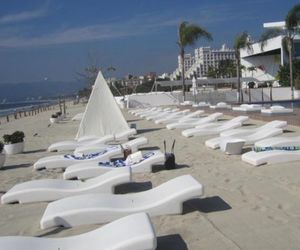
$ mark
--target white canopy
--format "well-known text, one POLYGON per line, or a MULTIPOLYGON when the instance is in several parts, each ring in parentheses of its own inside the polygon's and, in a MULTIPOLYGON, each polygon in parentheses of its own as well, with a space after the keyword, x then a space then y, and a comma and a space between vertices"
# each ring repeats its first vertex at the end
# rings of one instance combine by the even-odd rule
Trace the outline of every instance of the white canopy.
POLYGON ((130 129, 123 115, 112 94, 100 70, 96 80, 91 94, 83 117, 78 130, 76 138, 84 136, 94 136, 101 137, 105 135, 118 133, 130 129))

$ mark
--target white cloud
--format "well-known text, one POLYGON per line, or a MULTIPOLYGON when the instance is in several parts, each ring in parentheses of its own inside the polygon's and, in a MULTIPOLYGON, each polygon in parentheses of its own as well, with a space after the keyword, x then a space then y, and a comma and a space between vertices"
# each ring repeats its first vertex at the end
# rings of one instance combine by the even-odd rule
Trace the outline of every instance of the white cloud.
POLYGON ((26 11, 21 12, 14 14, 10 14, 0 17, 0 24, 8 24, 22 22, 34 19, 40 18, 46 15, 47 13, 48 6, 48 2, 46 2, 46 4, 41 7, 37 9, 26 11))

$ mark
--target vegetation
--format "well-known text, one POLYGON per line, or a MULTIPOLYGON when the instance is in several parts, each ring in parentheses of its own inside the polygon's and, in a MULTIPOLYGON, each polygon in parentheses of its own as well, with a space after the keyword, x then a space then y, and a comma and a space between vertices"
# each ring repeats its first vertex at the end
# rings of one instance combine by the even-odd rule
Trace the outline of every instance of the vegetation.
POLYGON ((220 61, 218 67, 214 68, 210 66, 208 69, 207 77, 216 78, 221 78, 236 77, 236 66, 234 60, 229 59, 225 59, 220 61))
POLYGON ((185 93, 186 89, 185 82, 185 71, 184 62, 185 50, 187 46, 191 46, 195 44, 198 39, 203 38, 207 39, 208 40, 212 40, 212 37, 210 33, 203 28, 197 25, 193 24, 189 24, 189 23, 185 21, 181 23, 180 23, 179 27, 178 36, 178 41, 177 43, 179 47, 181 60, 182 67, 181 71, 182 75, 182 87, 184 102, 185 100, 185 93))
POLYGON ((237 86, 237 90, 238 102, 243 102, 243 95, 241 89, 241 79, 240 81, 241 75, 241 66, 240 49, 243 48, 251 49, 251 44, 249 38, 249 34, 245 31, 240 34, 239 33, 235 39, 234 44, 235 55, 236 61, 236 73, 238 82, 237 86))
MULTIPOLYGON (((279 70, 277 74, 276 78, 279 82, 281 86, 290 86, 290 81, 291 83, 290 76, 290 66, 289 64, 285 64, 284 66, 280 65, 279 70)), ((295 84, 295 89, 300 90, 300 61, 298 60, 294 60, 293 63, 293 67, 292 72, 293 70, 293 75, 294 79, 293 80, 295 84)))
POLYGON ((1 154, 4 148, 4 144, 1 140, 0 143, 0 152, 1 154))
MULTIPOLYGON (((289 84, 291 88, 292 94, 292 99, 294 99, 294 80, 299 78, 294 76, 295 73, 293 64, 294 60, 294 48, 293 50, 294 39, 297 34, 299 34, 300 12, 300 4, 296 4, 288 13, 285 19, 285 29, 270 29, 264 32, 261 36, 261 49, 263 50, 264 46, 267 44, 267 40, 276 36, 281 35, 283 36, 283 47, 287 50, 289 57, 289 84)), ((285 84, 287 83, 284 80, 285 84)), ((281 69, 284 70, 286 69, 281 69)), ((297 87, 298 89, 298 84, 297 87)))
POLYGON ((16 143, 23 142, 25 137, 24 132, 20 131, 16 131, 12 134, 5 134, 3 137, 4 143, 7 144, 12 144, 16 143))

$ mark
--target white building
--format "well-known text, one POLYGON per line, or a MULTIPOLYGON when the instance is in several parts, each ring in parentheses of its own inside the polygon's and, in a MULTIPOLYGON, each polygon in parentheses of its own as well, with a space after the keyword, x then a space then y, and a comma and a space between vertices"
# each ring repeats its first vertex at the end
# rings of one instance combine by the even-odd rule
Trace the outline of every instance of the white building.
MULTIPOLYGON (((191 78, 195 75, 198 78, 202 78, 206 76, 209 68, 211 67, 216 68, 218 67, 220 61, 228 59, 235 60, 234 50, 230 49, 223 45, 221 49, 212 49, 209 47, 202 47, 195 49, 193 57, 191 54, 186 54, 185 59, 185 74, 186 78, 191 78)), ((174 71, 172 75, 174 79, 179 75, 181 75, 181 63, 180 56, 178 56, 178 68, 174 71)))
MULTIPOLYGON (((278 36, 271 39, 267 40, 263 49, 261 49, 261 43, 259 42, 252 44, 251 49, 244 48, 240 50, 241 58, 241 64, 245 66, 245 70, 242 71, 242 77, 253 77, 260 81, 274 81, 279 70, 279 66, 288 63, 288 54, 284 48, 282 42, 283 36, 278 36), (248 68, 251 67, 255 67, 255 71, 249 71, 248 68)), ((264 23, 264 28, 285 28, 285 22, 273 22, 271 23, 264 23)), ((294 46, 295 48, 295 53, 296 59, 299 55, 299 50, 300 40, 296 37, 294 46)))

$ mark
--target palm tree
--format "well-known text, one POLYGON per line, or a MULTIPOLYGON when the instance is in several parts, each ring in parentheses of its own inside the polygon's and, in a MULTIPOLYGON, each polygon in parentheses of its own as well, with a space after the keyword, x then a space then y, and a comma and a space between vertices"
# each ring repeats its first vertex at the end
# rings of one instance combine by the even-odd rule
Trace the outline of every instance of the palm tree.
POLYGON ((237 101, 240 102, 238 103, 243 102, 243 95, 241 87, 241 79, 240 81, 241 75, 240 77, 241 73, 240 49, 245 48, 251 49, 251 44, 249 39, 249 35, 248 33, 244 31, 236 36, 234 43, 235 56, 236 60, 237 79, 238 83, 237 90, 237 101))
POLYGON ((178 41, 177 43, 179 47, 180 51, 181 62, 182 68, 182 80, 183 98, 184 102, 185 100, 185 67, 184 63, 185 49, 188 46, 194 45, 197 40, 201 38, 204 38, 208 40, 212 40, 212 35, 203 28, 195 24, 189 24, 188 22, 184 21, 180 23, 178 33, 178 41))
POLYGON ((285 19, 285 27, 280 29, 276 28, 273 28, 266 31, 262 34, 260 39, 261 45, 261 50, 264 50, 263 49, 266 44, 268 39, 281 35, 283 36, 283 40, 282 41, 285 48, 287 49, 289 57, 289 68, 291 92, 291 97, 293 101, 294 97, 294 90, 293 67, 293 61, 294 53, 293 49, 294 39, 297 33, 298 34, 299 34, 300 16, 300 4, 297 4, 289 11, 285 19))

